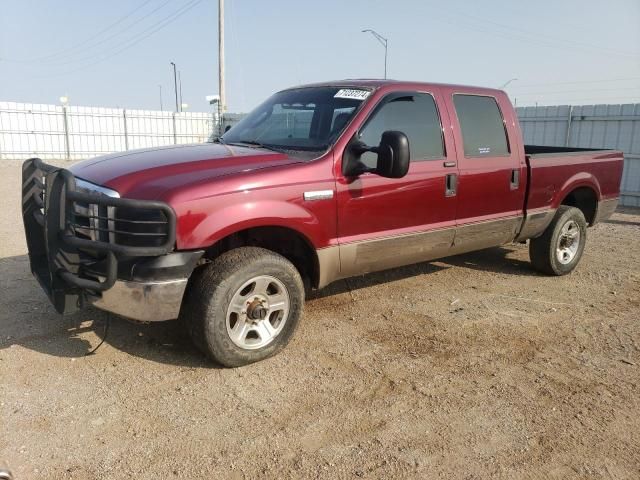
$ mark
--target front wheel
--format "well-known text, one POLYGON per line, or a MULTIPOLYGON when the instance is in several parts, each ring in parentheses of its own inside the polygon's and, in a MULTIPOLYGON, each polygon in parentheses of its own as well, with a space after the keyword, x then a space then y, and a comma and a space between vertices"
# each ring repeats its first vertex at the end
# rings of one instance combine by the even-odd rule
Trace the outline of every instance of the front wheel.
POLYGON ((291 262, 272 251, 255 247, 241 247, 222 254, 207 265, 193 273, 188 286, 181 315, 195 344, 204 352, 218 362, 229 367, 236 367, 259 361, 275 354, 287 345, 300 320, 304 301, 304 285, 299 273, 291 262))
POLYGON ((580 260, 586 243, 587 225, 584 215, 578 208, 562 205, 557 211, 551 223, 540 237, 531 239, 529 246, 530 259, 533 267, 544 273, 557 276, 568 274, 576 267, 580 260))

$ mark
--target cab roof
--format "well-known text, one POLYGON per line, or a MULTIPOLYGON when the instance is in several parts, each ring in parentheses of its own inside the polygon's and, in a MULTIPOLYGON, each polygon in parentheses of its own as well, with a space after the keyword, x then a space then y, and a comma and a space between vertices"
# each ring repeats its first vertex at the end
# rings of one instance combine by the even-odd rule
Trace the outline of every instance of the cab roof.
POLYGON ((487 87, 453 84, 431 82, 409 81, 404 81, 389 79, 345 79, 343 80, 337 80, 300 85, 282 90, 284 91, 294 89, 314 87, 357 87, 376 90, 380 88, 392 86, 400 88, 414 89, 417 87, 427 88, 432 87, 441 87, 456 88, 486 93, 493 92, 497 92, 501 91, 500 89, 487 87))

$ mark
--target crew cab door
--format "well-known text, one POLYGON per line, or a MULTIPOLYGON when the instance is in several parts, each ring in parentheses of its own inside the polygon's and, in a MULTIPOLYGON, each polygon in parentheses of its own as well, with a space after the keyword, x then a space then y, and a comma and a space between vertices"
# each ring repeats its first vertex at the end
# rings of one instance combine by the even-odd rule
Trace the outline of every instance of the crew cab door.
POLYGON ((459 253, 503 244, 513 240, 520 227, 524 210, 524 203, 526 188, 526 166, 521 155, 511 106, 505 94, 496 91, 496 96, 482 95, 472 91, 468 92, 446 88, 446 100, 451 117, 454 137, 456 142, 457 160, 460 175, 457 192, 457 228, 452 253, 459 253))
MULTIPOLYGON (((406 91, 389 93, 381 98, 352 137, 345 150, 359 140, 369 146, 377 146, 384 131, 395 130, 408 135, 410 151, 410 164, 408 174, 402 178, 385 178, 373 173, 364 173, 354 177, 344 177, 341 168, 337 175, 338 238, 340 245, 341 275, 348 276, 409 264, 446 255, 453 241, 456 209, 455 183, 457 178, 457 166, 452 141, 443 134, 442 124, 448 124, 446 110, 438 107, 439 91, 422 92, 406 91)), ((360 155, 360 161, 369 168, 376 167, 377 157, 375 153, 368 152, 360 155)), ((347 161, 346 154, 340 160, 347 161)))

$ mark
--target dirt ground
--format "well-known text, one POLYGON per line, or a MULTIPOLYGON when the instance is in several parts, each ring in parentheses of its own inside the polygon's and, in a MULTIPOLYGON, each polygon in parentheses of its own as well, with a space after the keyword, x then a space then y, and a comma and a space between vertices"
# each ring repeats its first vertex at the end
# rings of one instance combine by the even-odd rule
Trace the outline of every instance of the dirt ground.
POLYGON ((0 164, 0 364, 0 463, 7 462, 17 479, 300 478, 558 478, 640 479, 640 210, 621 210, 608 222, 592 229, 581 265, 570 277, 554 278, 538 275, 529 268, 527 246, 512 245, 339 282, 307 301, 302 325, 287 350, 273 358, 241 369, 220 369, 196 352, 174 322, 140 325, 112 316, 110 335, 94 356, 84 354, 101 339, 107 314, 92 308, 64 319, 57 315, 30 274, 20 215, 18 162, 0 164))

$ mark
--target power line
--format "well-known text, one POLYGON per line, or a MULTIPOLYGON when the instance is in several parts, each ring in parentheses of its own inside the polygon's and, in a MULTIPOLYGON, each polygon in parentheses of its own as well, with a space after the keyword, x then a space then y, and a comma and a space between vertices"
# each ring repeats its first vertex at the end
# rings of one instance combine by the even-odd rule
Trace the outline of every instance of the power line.
MULTIPOLYGON (((108 25, 94 34, 80 42, 69 47, 54 53, 35 58, 23 60, 11 59, 4 58, 4 60, 17 63, 26 63, 39 62, 62 56, 69 56, 69 52, 73 52, 75 50, 85 50, 92 47, 91 41, 99 37, 106 32, 117 26, 129 18, 135 13, 140 10, 153 0, 147 0, 114 22, 108 25)), ((117 35, 117 34, 95 44, 98 45, 117 35)), ((157 10, 157 8, 147 15, 141 18, 146 18, 157 10)), ((168 1, 159 7, 165 6, 168 1)), ((126 31, 130 26, 121 31, 126 31)))
MULTIPOLYGON (((640 96, 636 97, 614 96, 605 96, 603 97, 596 97, 600 100, 594 101, 594 97, 568 98, 561 100, 544 100, 553 102, 547 106, 552 106, 572 104, 579 102, 583 104, 606 104, 602 100, 614 101, 619 104, 635 104, 640 103, 640 96)), ((524 101, 530 104, 536 102, 540 104, 543 101, 539 99, 545 96, 538 96, 524 101)), ((521 96, 514 96, 519 100, 521 99, 521 96)))
MULTIPOLYGON (((163 28, 173 22, 196 6, 204 0, 191 0, 191 1, 162 20, 154 24, 137 35, 120 44, 125 46, 110 53, 96 61, 85 64, 75 69, 50 75, 40 76, 34 76, 40 78, 47 78, 64 75, 77 72, 100 63, 113 57, 133 47, 163 28)), ((94 56, 89 58, 95 58, 94 56)), ((107 53, 108 51, 102 52, 107 53)))
POLYGON ((546 103, 527 101, 523 104, 518 104, 516 108, 526 108, 531 107, 535 108, 540 107, 547 107, 570 106, 579 107, 605 105, 626 105, 630 104, 633 105, 640 104, 640 100, 632 100, 610 101, 606 102, 587 100, 576 100, 572 101, 559 103, 546 103))
MULTIPOLYGON (((445 8, 440 6, 436 8, 448 10, 457 15, 469 18, 473 21, 477 21, 483 24, 488 23, 503 29, 512 31, 520 36, 524 36, 524 38, 533 37, 533 40, 542 39, 547 39, 557 45, 557 42, 564 43, 569 46, 581 47, 594 50, 598 50, 603 53, 619 55, 629 57, 640 57, 640 52, 625 52, 595 45, 547 35, 543 35, 538 32, 533 32, 522 28, 518 28, 489 19, 469 14, 450 7, 445 8)), ((506 31, 501 33, 509 35, 506 31)))
MULTIPOLYGON (((171 0, 165 0, 164 2, 147 14, 119 31, 101 40, 78 51, 78 53, 95 48, 119 36, 145 20, 171 2, 171 0)), ((81 57, 60 61, 53 60, 50 62, 59 65, 67 65, 80 62, 94 58, 96 53, 93 54, 85 55, 81 57)), ((134 34, 133 36, 123 41, 107 47, 102 53, 107 52, 113 48, 126 43, 140 34, 134 34)), ((164 20, 164 19, 156 23, 151 25, 151 28, 164 20)), ((143 33, 149 30, 149 28, 140 32, 143 33)), ((97 52, 98 56, 101 52, 97 52)), ((72 58, 75 54, 71 54, 72 58)), ((70 56, 66 55, 62 58, 70 56)), ((173 14, 170 14, 166 19, 173 14)))
POLYGON ((614 88, 592 89, 566 90, 557 91, 537 92, 514 92, 514 97, 517 93, 518 96, 543 95, 548 95, 567 94, 576 93, 580 94, 586 92, 614 92, 621 91, 640 90, 640 86, 636 87, 624 88, 614 88))
MULTIPOLYGON (((599 50, 597 53, 622 56, 636 58, 640 57, 640 53, 623 52, 610 49, 605 49, 593 45, 552 37, 545 39, 542 35, 524 30, 511 27, 479 17, 477 17, 453 10, 453 13, 449 12, 445 12, 443 21, 457 27, 467 27, 465 28, 498 37, 544 46, 556 49, 561 48, 584 52, 595 49, 599 50), (460 20, 459 16, 466 17, 472 21, 477 20, 483 23, 490 23, 504 29, 513 30, 519 33, 513 33, 491 29, 485 29, 475 23, 466 23, 460 20), (569 43, 562 46, 562 42, 569 43)), ((432 5, 431 15, 436 9, 443 10, 443 7, 437 7, 432 5)))
MULTIPOLYGON (((561 19, 550 10, 539 8, 534 12, 543 16, 539 19, 534 21, 543 22, 546 24, 554 24, 566 31, 570 28, 570 32, 583 31, 588 31, 589 33, 593 33, 592 28, 585 24, 568 21, 564 18, 561 19)), ((515 16, 517 21, 524 17, 531 19, 532 12, 525 7, 525 9, 514 9, 512 5, 516 2, 510 2, 512 3, 500 5, 500 10, 509 11, 515 16)))
POLYGON ((628 81, 640 80, 640 77, 629 77, 627 78, 621 78, 602 80, 584 80, 578 81, 556 82, 549 82, 533 84, 518 84, 513 88, 533 87, 546 86, 565 85, 580 84, 605 83, 609 82, 628 81))

